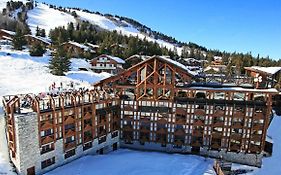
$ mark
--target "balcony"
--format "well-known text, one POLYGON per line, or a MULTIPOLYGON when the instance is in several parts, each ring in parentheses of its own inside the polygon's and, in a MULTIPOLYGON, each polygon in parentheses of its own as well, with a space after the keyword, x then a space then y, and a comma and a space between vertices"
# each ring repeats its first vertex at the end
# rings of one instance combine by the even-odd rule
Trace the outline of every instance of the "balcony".
POLYGON ((187 113, 185 109, 181 108, 176 108, 176 114, 183 115, 185 116, 187 113))
POLYGON ((201 116, 205 116, 206 115, 205 110, 201 109, 197 109, 194 111, 194 115, 201 116))
POLYGON ((141 126, 140 128, 140 132, 145 133, 149 133, 150 131, 150 127, 141 126))
POLYGON ((64 124, 70 124, 75 122, 74 116, 70 115, 71 116, 66 116, 64 119, 64 124))
POLYGON ((191 146, 196 147, 201 147, 202 143, 202 141, 201 141, 195 140, 197 141, 192 141, 191 146))
POLYGON ((126 125, 123 127, 123 131, 129 131, 129 132, 133 131, 133 126, 131 125, 126 125))
POLYGON ((167 120, 163 118, 162 118, 156 122, 159 124, 166 124, 167 122, 167 120))
POLYGON ((261 141, 262 139, 262 135, 254 134, 252 135, 251 136, 251 140, 256 141, 261 141))
POLYGON ((103 120, 99 120, 98 125, 99 126, 103 126, 107 124, 106 119, 101 119, 103 120))
POLYGON ((65 136, 68 137, 75 136, 75 131, 71 130, 73 129, 67 129, 69 130, 65 131, 65 136))
POLYGON ((156 138, 156 142, 163 144, 166 144, 167 142, 167 136, 160 136, 162 137, 158 136, 156 138))
POLYGON ((244 118, 245 114, 244 112, 240 111, 235 111, 233 115, 234 118, 244 118))
POLYGON ((132 105, 124 105, 124 106, 123 110, 126 111, 134 111, 134 109, 132 105))
POLYGON ((212 142, 211 145, 211 149, 218 150, 221 148, 221 143, 217 142, 212 142))
POLYGON ((54 136, 52 133, 52 135, 41 137, 41 145, 44 145, 50 143, 54 141, 54 136))
POLYGON ((222 132, 214 131, 212 133, 212 138, 222 138, 223 134, 222 132))
POLYGON ((65 150, 68 150, 73 148, 76 147, 76 142, 75 141, 71 141, 73 142, 65 143, 64 146, 65 150))
POLYGON ((242 134, 240 133, 231 133, 231 136, 230 134, 231 139, 237 140, 241 140, 242 138, 242 134))
POLYGON ((176 136, 184 136, 185 134, 185 133, 184 129, 177 129, 174 134, 176 136))
POLYGON ((212 127, 223 127, 224 126, 224 122, 222 121, 215 121, 212 125, 212 127))
POLYGON ((240 150, 241 145, 236 143, 231 143, 230 147, 230 151, 239 152, 240 150))
POLYGON ((254 123, 253 126, 253 130, 263 130, 264 127, 263 124, 259 123, 254 123))
POLYGON ((186 119, 184 118, 176 118, 176 122, 174 123, 181 125, 187 124, 186 123, 186 119))
POLYGON ((92 116, 88 111, 84 117, 84 119, 91 119, 92 117, 92 116))
POLYGON ((261 150, 260 146, 259 146, 252 144, 251 143, 249 150, 251 153, 256 153, 254 154, 259 153, 261 152, 261 150))
POLYGON ((243 128, 243 123, 241 122, 235 122, 233 123, 232 124, 232 128, 239 129, 243 128))
POLYGON ((193 126, 204 126, 204 120, 196 119, 193 121, 193 126))
POLYGON ((142 143, 147 142, 151 141, 150 140, 149 136, 140 136, 140 140, 142 143))
POLYGON ((41 130, 47 130, 53 128, 53 120, 46 120, 48 121, 41 122, 41 130))
POLYGON ((223 110, 216 110, 213 115, 213 117, 223 117, 225 115, 223 110))
POLYGON ((145 117, 140 119, 140 123, 150 123, 151 122, 150 119, 151 118, 145 117))
POLYGON ((103 137, 101 136, 107 135, 107 131, 105 129, 98 132, 98 137, 103 137))
POLYGON ((261 112, 256 113, 254 115, 254 119, 258 119, 258 120, 266 118, 265 117, 265 115, 261 112))
POLYGON ((84 131, 88 131, 92 130, 92 125, 91 124, 87 124, 85 125, 84 126, 84 131))
POLYGON ((84 143, 86 143, 92 141, 92 138, 89 136, 84 136, 84 143))
POLYGON ((174 144, 178 146, 183 146, 184 144, 184 140, 179 139, 175 139, 174 144))
POLYGON ((192 135, 198 137, 202 137, 203 135, 203 130, 201 130, 195 129, 197 130, 193 130, 192 135))
POLYGON ((159 134, 167 134, 167 128, 159 128, 161 129, 157 129, 156 133, 159 134))

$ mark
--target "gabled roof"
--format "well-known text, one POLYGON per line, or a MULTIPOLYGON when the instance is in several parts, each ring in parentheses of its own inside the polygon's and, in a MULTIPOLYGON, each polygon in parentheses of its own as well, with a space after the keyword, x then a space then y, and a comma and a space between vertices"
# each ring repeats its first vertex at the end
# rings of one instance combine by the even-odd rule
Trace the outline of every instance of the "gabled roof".
POLYGON ((134 58, 138 58, 142 60, 143 61, 151 57, 152 56, 142 55, 137 54, 133 55, 125 59, 126 61, 130 60, 134 58))
POLYGON ((15 32, 3 29, 0 29, 1 31, 8 34, 13 36, 13 35, 17 34, 15 32))
POLYGON ((95 45, 90 43, 87 43, 85 44, 93 48, 99 48, 99 45, 95 45))
POLYGON ((176 67, 181 71, 187 74, 188 76, 193 77, 197 74, 193 72, 188 69, 187 67, 180 63, 164 56, 158 56, 154 55, 156 56, 151 56, 151 57, 137 64, 122 72, 114 76, 112 76, 94 84, 95 85, 97 85, 109 82, 113 82, 119 79, 120 79, 120 77, 128 72, 130 72, 134 70, 141 65, 154 59, 158 59, 169 64, 171 64, 176 67))
POLYGON ((89 47, 83 44, 78 43, 73 41, 69 41, 68 43, 75 46, 85 50, 91 50, 89 47))
POLYGON ((115 61, 118 63, 123 64, 125 64, 125 61, 122 59, 118 57, 113 56, 104 54, 103 54, 93 59, 97 59, 101 57, 106 57, 115 61))
POLYGON ((280 70, 281 72, 281 67, 263 67, 257 66, 253 66, 251 67, 245 67, 245 69, 250 71, 263 73, 271 75, 273 75, 279 72, 280 70))
POLYGON ((49 39, 39 36, 32 35, 28 34, 29 35, 25 35, 25 36, 34 38, 48 45, 51 45, 51 41, 49 39))

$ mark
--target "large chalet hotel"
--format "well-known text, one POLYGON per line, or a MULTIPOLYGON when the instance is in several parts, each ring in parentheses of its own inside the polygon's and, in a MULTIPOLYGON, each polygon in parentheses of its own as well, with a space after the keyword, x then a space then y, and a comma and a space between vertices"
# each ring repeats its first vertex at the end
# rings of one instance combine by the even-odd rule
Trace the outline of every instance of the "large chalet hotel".
POLYGON ((267 144, 266 135, 272 116, 272 97, 278 92, 273 87, 275 83, 270 75, 259 73, 257 82, 255 77, 251 77, 251 70, 249 76, 217 77, 209 77, 205 75, 198 75, 190 71, 183 65, 166 57, 152 56, 120 73, 94 84, 92 90, 64 92, 56 95, 35 95, 31 94, 8 96, 3 97, 6 117, 6 128, 10 157, 18 173, 23 175, 42 174, 55 168, 87 154, 103 154, 115 150, 120 147, 134 149, 196 154, 218 158, 228 161, 257 166, 261 166, 262 157, 267 144))

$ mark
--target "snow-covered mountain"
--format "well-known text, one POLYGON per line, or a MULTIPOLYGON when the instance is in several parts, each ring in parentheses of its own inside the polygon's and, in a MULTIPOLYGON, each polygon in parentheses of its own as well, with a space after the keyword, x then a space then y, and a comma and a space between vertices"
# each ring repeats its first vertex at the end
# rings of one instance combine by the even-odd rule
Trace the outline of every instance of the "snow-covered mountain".
MULTIPOLYGON (((37 25, 40 28, 45 29, 47 34, 48 34, 50 30, 55 28, 59 26, 65 26, 72 21, 74 24, 80 20, 83 21, 87 21, 94 25, 106 30, 113 31, 115 30, 123 35, 132 36, 137 36, 141 39, 145 39, 149 41, 156 42, 162 47, 165 47, 172 50, 176 49, 179 55, 180 55, 182 51, 182 47, 176 45, 160 39, 156 39, 153 35, 149 36, 146 32, 140 31, 139 27, 133 25, 126 21, 121 19, 120 17, 108 16, 97 13, 91 13, 88 11, 79 10, 75 9, 66 9, 67 12, 58 9, 52 8, 49 5, 41 3, 36 3, 33 9, 28 11, 27 16, 27 23, 31 30, 33 34, 35 34, 37 25), (76 18, 70 14, 75 11, 78 16, 76 18)), ((0 0, 0 10, 4 9, 8 0, 0 0)))

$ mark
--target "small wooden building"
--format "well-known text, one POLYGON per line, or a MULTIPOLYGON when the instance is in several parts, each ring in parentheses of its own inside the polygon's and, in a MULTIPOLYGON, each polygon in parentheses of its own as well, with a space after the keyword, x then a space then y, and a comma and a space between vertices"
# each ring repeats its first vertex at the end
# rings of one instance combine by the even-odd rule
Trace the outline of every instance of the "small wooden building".
POLYGON ((0 40, 10 40, 10 42, 15 34, 15 32, 3 29, 0 29, 0 40))
POLYGON ((82 55, 82 58, 84 54, 88 52, 89 53, 94 53, 92 49, 90 47, 83 44, 78 43, 73 41, 68 41, 70 42, 66 42, 62 44, 62 45, 64 49, 65 50, 73 57, 81 57, 82 55))
POLYGON ((249 76, 254 77, 254 80, 257 88, 270 87, 274 87, 278 81, 280 77, 281 67, 267 67, 253 66, 251 67, 245 67, 245 73, 249 76))
POLYGON ((30 45, 37 45, 39 44, 45 47, 50 47, 51 45, 51 40, 48 39, 40 36, 29 35, 25 35, 25 38, 29 46, 30 45))
POLYGON ((123 71, 123 64, 125 64, 125 61, 122 59, 118 57, 108 55, 104 54, 101 55, 97 57, 92 59, 91 61, 92 69, 93 71, 98 73, 103 72, 107 72, 112 74, 116 74, 123 71))

